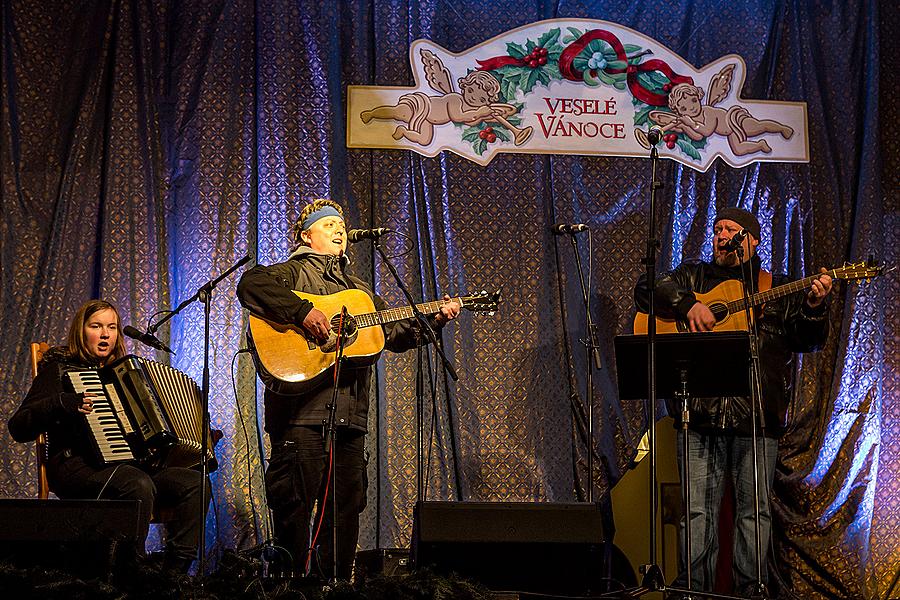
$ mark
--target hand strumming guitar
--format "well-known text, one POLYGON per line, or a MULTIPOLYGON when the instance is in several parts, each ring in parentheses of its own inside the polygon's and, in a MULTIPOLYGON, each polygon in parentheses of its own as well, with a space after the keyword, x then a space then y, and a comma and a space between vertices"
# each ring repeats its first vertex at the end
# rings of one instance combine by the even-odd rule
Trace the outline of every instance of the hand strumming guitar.
POLYGON ((698 301, 692 306, 687 315, 687 320, 690 331, 695 332, 712 331, 716 324, 716 319, 708 306, 698 301))
POLYGON ((305 330, 319 342, 324 342, 329 338, 330 330, 330 324, 324 313, 315 307, 312 308, 304 319, 302 325, 305 330))

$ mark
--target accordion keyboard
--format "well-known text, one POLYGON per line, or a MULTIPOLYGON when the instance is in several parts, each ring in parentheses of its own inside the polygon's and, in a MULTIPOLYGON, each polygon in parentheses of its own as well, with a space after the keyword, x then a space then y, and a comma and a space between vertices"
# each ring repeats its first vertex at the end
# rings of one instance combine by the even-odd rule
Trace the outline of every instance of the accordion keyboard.
POLYGON ((119 422, 114 405, 118 404, 116 396, 111 401, 107 394, 110 390, 113 396, 116 392, 110 385, 105 389, 97 371, 93 370, 68 372, 69 377, 76 393, 88 392, 95 395, 93 402, 93 411, 85 416, 88 426, 91 431, 99 453, 104 462, 108 463, 133 460, 134 456, 124 436, 125 432, 119 422))

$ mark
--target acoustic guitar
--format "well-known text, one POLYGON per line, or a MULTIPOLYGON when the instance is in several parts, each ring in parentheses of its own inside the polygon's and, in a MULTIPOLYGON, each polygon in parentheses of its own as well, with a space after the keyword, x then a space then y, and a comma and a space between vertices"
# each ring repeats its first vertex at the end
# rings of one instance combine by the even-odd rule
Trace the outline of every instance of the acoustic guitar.
MULTIPOLYGON (((321 344, 301 327, 276 323, 251 314, 249 320, 249 338, 258 373, 267 387, 284 394, 300 394, 316 387, 335 363, 339 328, 344 332, 343 367, 358 368, 374 364, 383 350, 385 342, 382 325, 413 317, 415 313, 411 306, 376 311, 371 297, 363 290, 351 289, 328 295, 316 295, 293 291, 298 297, 309 301, 327 317, 332 327, 328 340, 321 344), (347 308, 347 315, 341 324, 342 307, 347 308)), ((453 298, 464 309, 477 313, 494 313, 498 308, 499 292, 489 293, 483 291, 478 294, 453 298)), ((437 313, 446 301, 440 300, 415 305, 420 312, 427 315, 437 313)))
MULTIPOLYGON (((695 294, 697 300, 708 306, 716 319, 715 331, 747 331, 748 327, 745 308, 748 304, 748 299, 744 298, 743 283, 737 280, 729 280, 720 284, 708 292, 695 294)), ((835 280, 867 281, 883 273, 883 267, 871 261, 849 264, 754 294, 749 297, 749 306, 752 308, 793 293, 807 290, 818 276, 826 274, 835 280)), ((656 331, 661 334, 690 332, 687 321, 656 317, 656 331)), ((648 314, 638 312, 634 321, 634 334, 647 334, 648 314)))

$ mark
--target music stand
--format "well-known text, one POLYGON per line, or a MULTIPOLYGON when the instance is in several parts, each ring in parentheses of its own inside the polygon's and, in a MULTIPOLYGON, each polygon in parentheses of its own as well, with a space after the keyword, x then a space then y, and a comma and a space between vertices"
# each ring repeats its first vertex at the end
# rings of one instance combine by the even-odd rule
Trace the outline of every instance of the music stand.
MULTIPOLYGON (((682 430, 686 430, 690 420, 689 399, 750 395, 749 365, 750 361, 750 340, 747 332, 700 332, 677 334, 661 334, 656 336, 656 387, 660 398, 679 398, 682 405, 682 430)), ((614 339, 620 400, 646 400, 648 395, 648 341, 646 335, 620 335, 614 339)), ((646 593, 671 591, 684 594, 686 599, 692 595, 717 598, 729 597, 691 589, 691 522, 687 511, 690 504, 690 473, 687 458, 687 434, 682 435, 684 453, 683 470, 681 474, 685 515, 684 553, 688 588, 669 587, 663 581, 644 581, 641 586, 633 590, 619 593, 621 598, 640 597, 646 593)), ((657 475, 655 469, 650 470, 650 485, 653 490, 657 485, 657 475)), ((651 407, 652 415, 648 419, 648 427, 654 428, 656 407, 651 407)), ((656 515, 651 513, 649 527, 656 529, 656 515)))

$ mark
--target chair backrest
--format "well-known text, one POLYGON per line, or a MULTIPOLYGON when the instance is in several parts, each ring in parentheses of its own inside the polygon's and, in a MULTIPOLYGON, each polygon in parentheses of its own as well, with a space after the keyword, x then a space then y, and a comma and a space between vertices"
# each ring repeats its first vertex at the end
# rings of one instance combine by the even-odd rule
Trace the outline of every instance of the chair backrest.
MULTIPOLYGON (((44 499, 49 498, 50 491, 47 476, 48 446, 48 442, 46 433, 40 433, 36 441, 36 452, 38 476, 38 490, 39 498, 44 499)), ((33 378, 36 377, 40 361, 43 356, 50 348, 49 344, 42 342, 31 344, 30 351, 33 378)))

